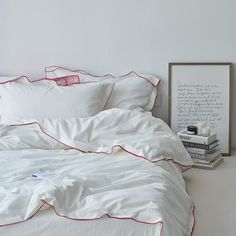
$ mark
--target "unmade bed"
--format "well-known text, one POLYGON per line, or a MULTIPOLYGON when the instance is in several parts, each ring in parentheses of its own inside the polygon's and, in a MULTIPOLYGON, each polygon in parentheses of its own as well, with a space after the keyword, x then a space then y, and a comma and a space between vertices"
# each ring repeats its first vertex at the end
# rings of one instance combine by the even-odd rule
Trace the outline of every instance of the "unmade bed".
MULTIPOLYGON (((152 116, 150 112, 144 112, 136 109, 112 108, 81 117, 39 117, 33 119, 18 117, 14 122, 10 113, 4 117, 5 121, 0 127, 0 236, 26 235, 57 235, 110 236, 117 235, 180 236, 191 235, 194 223, 193 210, 193 204, 187 193, 185 183, 181 173, 192 166, 192 161, 177 137, 163 121, 152 116)), ((25 80, 22 84, 29 83, 25 80)), ((109 89, 109 84, 105 89, 109 89)), ((111 96, 108 91, 107 96, 111 96)))

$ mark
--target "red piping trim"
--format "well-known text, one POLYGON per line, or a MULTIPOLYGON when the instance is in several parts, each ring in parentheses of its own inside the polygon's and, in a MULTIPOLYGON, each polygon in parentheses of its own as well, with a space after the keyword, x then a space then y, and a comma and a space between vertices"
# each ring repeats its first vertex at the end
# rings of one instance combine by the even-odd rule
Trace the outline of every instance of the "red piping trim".
MULTIPOLYGON (((164 226, 163 221, 152 222, 148 222, 137 220, 131 217, 117 217, 109 215, 108 213, 96 218, 88 218, 84 219, 78 218, 74 218, 63 215, 61 215, 56 211, 55 207, 43 199, 41 199, 42 205, 37 209, 35 213, 34 213, 28 218, 22 221, 0 225, 0 227, 8 226, 16 224, 25 222, 28 220, 32 219, 40 210, 45 204, 53 208, 54 211, 57 216, 65 218, 70 220, 79 221, 86 221, 97 220, 102 218, 106 216, 109 218, 121 220, 132 220, 136 222, 151 225, 158 224, 162 225, 161 226, 160 236, 162 235, 164 226)), ((195 226, 194 205, 192 211, 193 219, 194 219, 190 236, 192 236, 195 226)))
MULTIPOLYGON (((54 209, 55 212, 57 216, 66 218, 71 220, 86 221, 95 220, 103 218, 105 216, 110 217, 108 218, 121 219, 128 220, 132 220, 139 223, 149 224, 152 225, 160 223, 162 226, 163 228, 163 222, 161 221, 152 222, 148 222, 137 220, 131 217, 118 217, 112 216, 107 213, 103 215, 96 218, 74 218, 62 215, 59 214, 56 210, 54 206, 54 205, 49 204, 48 202, 42 199, 41 201, 45 204, 46 204, 54 209)), ((161 230, 162 232, 162 229, 161 230)))
POLYGON ((0 227, 8 226, 16 224, 25 222, 28 220, 29 220, 35 216, 45 204, 53 208, 54 211, 57 216, 65 218, 70 220, 79 221, 86 221, 97 220, 102 218, 106 216, 109 218, 111 218, 121 220, 132 220, 136 222, 150 225, 159 224, 161 224, 161 229, 160 236, 162 235, 163 227, 163 222, 161 221, 154 222, 150 222, 140 221, 135 219, 131 217, 117 217, 109 215, 108 213, 96 218, 83 218, 85 219, 79 218, 72 218, 67 216, 61 215, 57 212, 54 206, 50 204, 46 201, 43 199, 41 199, 42 205, 37 209, 35 213, 34 213, 28 218, 22 221, 0 225, 0 227))
POLYGON ((76 69, 74 70, 63 67, 57 66, 52 66, 48 67, 45 67, 45 77, 47 77, 47 72, 52 72, 58 69, 58 68, 66 70, 72 72, 77 72, 77 73, 79 72, 86 75, 89 75, 96 78, 106 77, 109 76, 113 78, 120 78, 124 77, 133 73, 137 76, 141 78, 146 80, 146 81, 150 83, 155 87, 157 87, 157 85, 156 85, 146 78, 138 74, 134 71, 131 71, 126 74, 119 76, 115 76, 110 74, 100 75, 95 75, 79 69, 76 69), (54 68, 50 70, 50 67, 54 67, 54 68))
POLYGON ((12 82, 15 82, 19 80, 24 78, 25 79, 30 83, 34 83, 39 82, 44 80, 49 81, 56 83, 56 85, 61 86, 71 86, 69 85, 60 85, 56 82, 60 79, 64 79, 68 78, 72 76, 77 76, 78 78, 78 82, 75 84, 79 84, 80 82, 79 76, 77 75, 67 75, 69 76, 64 76, 48 79, 50 78, 42 78, 35 80, 31 80, 27 77, 25 76, 21 76, 14 79, 2 82, 0 82, 0 84, 4 84, 12 82))
MULTIPOLYGON (((159 80, 157 84, 158 85, 156 85, 146 78, 142 76, 141 76, 134 71, 131 71, 126 74, 116 77, 110 74, 102 75, 104 76, 96 75, 92 74, 79 69, 76 69, 74 70, 63 67, 55 66, 51 66, 49 67, 45 67, 45 71, 44 69, 45 74, 45 78, 47 78, 47 72, 52 72, 58 69, 58 68, 66 70, 72 72, 80 72, 82 74, 89 75, 96 78, 106 77, 109 76, 116 79, 117 78, 122 78, 133 73, 137 76, 145 80, 156 88, 155 93, 155 97, 156 99, 157 94, 157 90, 161 81, 159 80), (50 70, 50 67, 54 67, 54 68, 50 70)), ((154 98, 153 101, 151 110, 153 109, 155 101, 155 99, 154 98)), ((90 82, 80 82, 83 83, 92 83, 90 82)), ((109 98, 106 103, 107 105, 109 98)), ((111 95, 112 94, 110 94, 109 99, 111 95)), ((104 107, 105 108, 106 104, 104 107)), ((113 92, 113 89, 112 90, 113 92)))
POLYGON ((36 211, 36 212, 32 214, 33 215, 28 218, 24 220, 12 223, 5 224, 1 225, 0 223, 0 227, 13 225, 16 224, 26 222, 28 220, 29 220, 35 216, 45 204, 44 202, 36 211))
POLYGON ((10 82, 14 82, 20 79, 21 79, 25 78, 28 82, 32 82, 28 79, 29 78, 25 76, 21 76, 14 79, 10 80, 9 80, 2 82, 0 82, 0 84, 5 84, 10 82))
MULTIPOLYGON (((42 128, 40 124, 36 122, 32 122, 32 123, 19 124, 11 125, 9 126, 25 126, 34 124, 38 125, 40 129, 44 134, 58 142, 71 148, 85 153, 100 153, 109 154, 113 153, 113 151, 115 147, 119 147, 128 153, 129 153, 133 155, 144 159, 150 162, 154 163, 165 160, 166 161, 170 161, 183 167, 187 167, 188 169, 192 168, 192 165, 184 165, 173 160, 173 158, 163 158, 157 161, 151 161, 144 157, 145 156, 138 155, 129 151, 122 147, 123 146, 117 145, 113 146, 110 153, 102 152, 94 152, 84 151, 77 148, 75 148, 66 144, 62 142, 50 135, 45 132, 42 128)), ((3 225, 0 225, 0 227, 24 222, 30 219, 37 214, 38 211, 46 204, 52 207, 57 215, 61 217, 63 217, 72 220, 84 221, 93 220, 99 219, 105 216, 116 219, 132 220, 139 223, 150 224, 157 224, 157 223, 161 224, 161 229, 160 236, 162 235, 163 227, 163 223, 162 221, 158 221, 153 223, 140 221, 135 219, 131 217, 119 217, 111 216, 108 214, 106 214, 97 218, 85 219, 76 219, 62 215, 58 214, 54 206, 48 203, 44 200, 41 200, 43 203, 35 213, 27 219, 22 221, 12 223, 3 225)), ((194 204, 192 210, 193 219, 193 223, 191 232, 190 236, 192 236, 195 226, 195 209, 194 204)))
POLYGON ((87 151, 71 146, 67 144, 62 141, 59 140, 46 132, 38 122, 30 122, 32 123, 27 123, 17 124, 9 125, 12 126, 24 126, 37 125, 41 131, 42 132, 49 137, 54 140, 72 149, 85 153, 89 153, 104 154, 111 154, 113 153, 115 148, 118 147, 125 151, 126 152, 132 155, 136 156, 140 158, 142 158, 152 163, 156 163, 160 161, 172 161, 172 162, 188 169, 192 168, 193 165, 185 165, 181 163, 174 161, 173 158, 169 157, 171 158, 164 157, 156 161, 152 161, 148 159, 144 156, 136 154, 126 149, 120 145, 115 145, 112 147, 110 152, 97 152, 87 151))

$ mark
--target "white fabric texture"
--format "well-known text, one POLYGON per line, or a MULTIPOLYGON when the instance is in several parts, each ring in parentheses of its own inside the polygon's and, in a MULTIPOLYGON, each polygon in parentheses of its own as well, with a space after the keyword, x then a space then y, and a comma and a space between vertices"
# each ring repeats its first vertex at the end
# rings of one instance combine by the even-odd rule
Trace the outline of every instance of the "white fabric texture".
POLYGON ((100 219, 88 221, 79 221, 69 220, 63 217, 58 217, 52 209, 48 209, 50 210, 41 211, 30 220, 27 221, 22 224, 17 224, 6 227, 0 227, 0 236, 18 236, 20 233, 20 236, 159 236, 161 231, 161 224, 155 224, 152 225, 148 224, 143 224, 130 220, 115 219, 106 217, 100 219))
POLYGON ((98 81, 102 82, 107 81, 113 81, 115 84, 114 88, 106 106, 106 109, 116 108, 131 109, 137 109, 141 111, 151 111, 153 107, 155 100, 157 92, 157 87, 160 81, 157 77, 150 75, 139 75, 135 72, 131 72, 125 75, 121 76, 115 76, 109 75, 101 76, 93 75, 82 70, 71 70, 59 67, 45 67, 45 74, 47 78, 53 78, 68 75, 78 75, 80 79, 80 82, 91 82, 98 81))
POLYGON ((176 168, 171 168, 177 164, 184 169, 189 168, 192 164, 191 159, 185 150, 182 144, 164 122, 148 114, 118 109, 111 109, 100 113, 91 118, 63 119, 44 119, 32 124, 22 121, 13 127, 5 126, 0 127, 0 152, 1 156, 0 161, 1 185, 0 192, 0 224, 4 225, 23 221, 29 218, 43 206, 48 205, 53 206, 58 215, 65 216, 72 219, 96 219, 106 216, 124 219, 132 219, 139 222, 161 225, 163 235, 168 236, 174 235, 178 236, 190 235, 192 226, 192 203, 185 189, 185 184, 180 171, 176 168), (30 176, 36 172, 40 178, 34 179, 30 176), (63 150, 70 147, 75 148, 70 150, 63 150))
POLYGON ((14 123, 15 120, 20 119, 36 119, 62 117, 64 118, 81 117, 87 117, 92 116, 103 110, 114 85, 111 83, 74 84, 70 86, 60 86, 53 81, 43 80, 35 82, 30 82, 27 78, 23 77, 18 80, 7 82, 9 83, 0 84, 0 107, 1 123, 8 124, 14 123))

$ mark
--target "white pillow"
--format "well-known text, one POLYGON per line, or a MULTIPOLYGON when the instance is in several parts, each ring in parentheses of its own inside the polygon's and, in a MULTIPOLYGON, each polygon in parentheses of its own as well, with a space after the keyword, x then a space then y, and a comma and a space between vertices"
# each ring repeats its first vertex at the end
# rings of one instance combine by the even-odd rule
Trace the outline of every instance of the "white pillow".
POLYGON ((86 82, 103 81, 113 81, 115 84, 114 88, 106 106, 105 109, 117 108, 130 109, 138 109, 142 111, 151 111, 153 107, 155 100, 157 92, 157 88, 159 84, 160 80, 154 76, 150 75, 139 75, 133 71, 125 75, 117 77, 108 74, 103 76, 99 76, 88 73, 82 70, 72 70, 60 67, 52 67, 45 67, 45 74, 47 78, 53 78, 61 76, 70 75, 79 75, 81 83, 86 82))
MULTIPOLYGON (((63 118, 84 117, 92 116, 103 110, 112 91, 114 84, 112 83, 95 83, 75 84, 63 86, 59 86, 57 81, 44 79, 36 81, 30 81, 25 77, 24 77, 11 81, 0 83, 0 107, 1 123, 8 124, 12 124, 15 120, 24 119, 32 119, 55 118, 59 117, 63 118)), ((62 82, 60 78, 58 82, 62 82)))
POLYGON ((18 80, 18 79, 23 77, 26 78, 25 76, 2 76, 1 74, 0 79, 0 83, 5 83, 9 81, 18 80))

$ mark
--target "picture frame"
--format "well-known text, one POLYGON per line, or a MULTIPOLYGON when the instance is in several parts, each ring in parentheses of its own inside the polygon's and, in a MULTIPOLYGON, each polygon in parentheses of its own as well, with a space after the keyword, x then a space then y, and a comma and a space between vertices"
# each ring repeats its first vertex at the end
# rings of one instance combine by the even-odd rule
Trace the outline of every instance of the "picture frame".
POLYGON ((211 130, 216 132, 222 154, 226 156, 231 155, 231 92, 232 70, 232 63, 216 62, 218 63, 205 62, 189 63, 171 62, 168 67, 169 73, 168 77, 169 95, 169 125, 175 133, 187 128, 188 125, 195 125, 199 122, 205 122, 211 129, 211 130))

